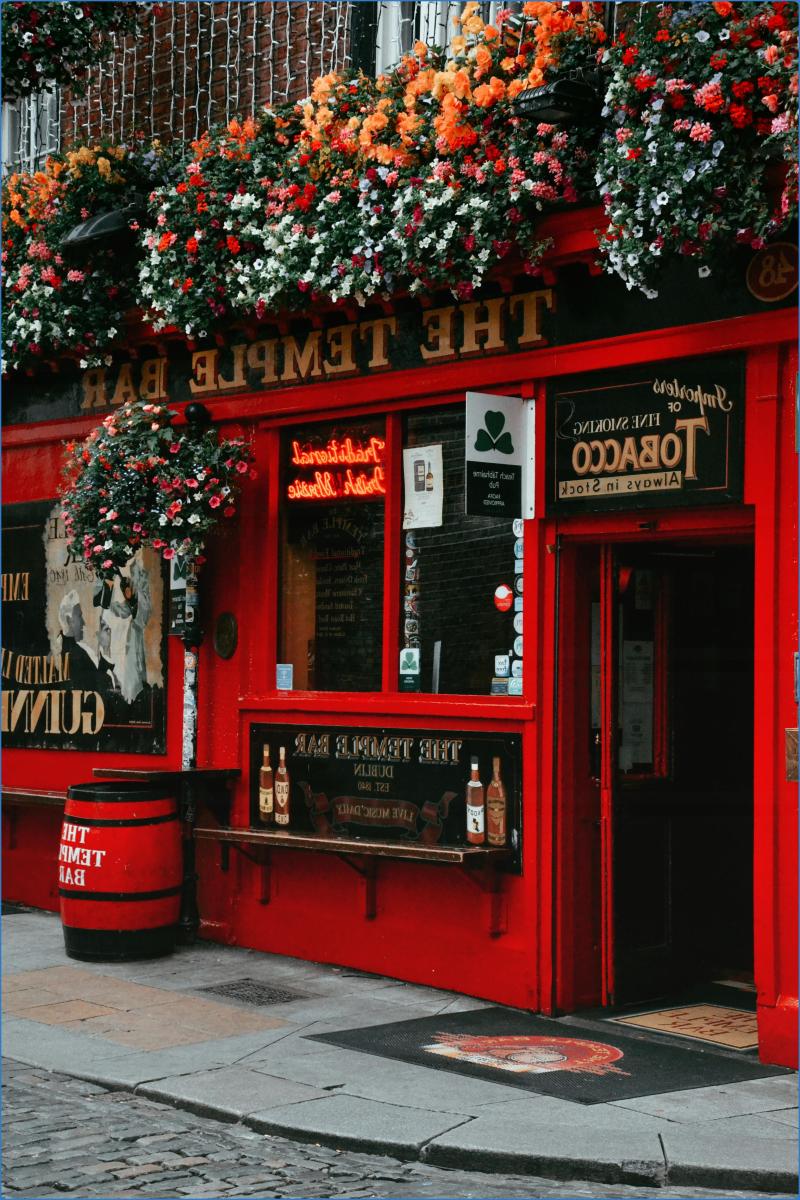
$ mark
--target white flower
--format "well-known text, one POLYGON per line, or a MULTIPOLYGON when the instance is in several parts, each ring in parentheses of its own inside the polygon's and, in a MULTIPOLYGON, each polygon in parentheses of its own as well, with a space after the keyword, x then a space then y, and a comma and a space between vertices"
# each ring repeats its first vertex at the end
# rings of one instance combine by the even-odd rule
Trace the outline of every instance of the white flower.
POLYGON ((695 169, 692 167, 688 167, 684 172, 682 177, 684 181, 689 182, 695 177, 696 173, 695 169))
POLYGON ((704 30, 700 30, 695 33, 695 39, 700 43, 704 44, 710 40, 710 34, 704 30))
POLYGON ((698 276, 701 278, 707 278, 711 273, 710 267, 704 265, 698 268, 698 276))
POLYGON ((199 523, 201 519, 200 515, 194 512, 188 519, 188 523, 193 525, 199 523))
POLYGON ((717 158, 724 148, 724 142, 720 140, 716 140, 712 145, 712 154, 717 158))
POLYGON ((670 196, 666 191, 662 191, 657 195, 656 199, 656 203, 661 206, 667 205, 670 200, 670 196))

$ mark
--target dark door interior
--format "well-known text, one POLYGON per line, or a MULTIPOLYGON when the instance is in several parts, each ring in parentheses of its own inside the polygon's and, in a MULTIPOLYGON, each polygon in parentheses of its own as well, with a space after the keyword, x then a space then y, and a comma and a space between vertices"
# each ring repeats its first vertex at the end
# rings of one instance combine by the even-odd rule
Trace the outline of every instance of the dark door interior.
POLYGON ((616 623, 614 707, 618 723, 610 746, 614 761, 612 878, 614 955, 613 1001, 620 1004, 675 992, 689 984, 721 978, 746 979, 752 971, 753 554, 750 546, 706 544, 616 547, 616 623))

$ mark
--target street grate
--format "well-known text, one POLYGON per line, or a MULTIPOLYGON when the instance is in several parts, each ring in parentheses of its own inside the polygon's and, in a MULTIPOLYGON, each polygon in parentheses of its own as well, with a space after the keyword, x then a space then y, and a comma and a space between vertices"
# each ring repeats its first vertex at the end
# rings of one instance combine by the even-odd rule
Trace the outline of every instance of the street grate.
POLYGON ((237 1000, 243 1003, 255 1006, 262 1006, 289 1002, 299 999, 307 999, 308 995, 290 989, 273 986, 253 979, 244 978, 197 989, 202 992, 237 1000))

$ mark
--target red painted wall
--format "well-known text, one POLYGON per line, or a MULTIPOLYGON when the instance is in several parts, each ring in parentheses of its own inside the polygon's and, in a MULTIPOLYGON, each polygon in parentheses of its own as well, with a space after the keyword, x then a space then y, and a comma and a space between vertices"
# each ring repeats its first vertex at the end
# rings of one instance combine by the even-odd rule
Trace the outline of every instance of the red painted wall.
MULTIPOLYGON (((241 523, 213 544, 201 583, 204 628, 210 633, 220 612, 231 611, 239 621, 239 649, 228 662, 217 657, 207 637, 200 659, 199 764, 242 769, 231 818, 234 825, 248 824, 248 738, 252 721, 503 729, 523 735, 524 875, 505 879, 502 904, 505 933, 489 936, 490 898, 459 867, 382 860, 378 868, 376 917, 364 917, 364 883, 356 872, 333 854, 274 851, 268 903, 262 903, 260 869, 232 848, 228 873, 222 873, 216 845, 199 846, 201 933, 216 940, 360 968, 547 1012, 554 1007, 552 764, 554 577, 548 522, 534 521, 526 534, 525 699, 406 696, 286 695, 273 691, 277 611, 277 424, 308 415, 391 407, 395 397, 443 401, 461 399, 466 389, 518 391, 534 380, 631 363, 744 349, 749 350, 745 502, 754 521, 756 553, 756 965, 762 1057, 787 1064, 796 1057, 797 963, 797 788, 784 782, 783 729, 797 723, 792 701, 792 653, 797 625, 797 510, 793 423, 795 313, 782 310, 695 326, 416 370, 208 402, 216 421, 251 421, 260 472, 242 507, 241 523)), ((182 649, 172 637, 169 652, 168 754, 163 758, 8 750, 3 758, 6 784, 57 789, 90 778, 94 766, 180 766, 182 649)), ((55 424, 7 431, 4 458, 7 504, 55 494, 60 458, 58 443, 70 426, 55 424)), ((5 893, 30 902, 52 908, 57 823, 48 816, 26 813, 6 858, 5 893)), ((537 416, 538 511, 543 512, 544 404, 537 416)), ((592 534, 629 528, 631 517, 585 518, 592 534)), ((683 510, 669 520, 700 529, 704 516, 683 510)), ((394 565, 386 558, 386 595, 399 595, 394 565)), ((393 670, 385 651, 385 680, 393 670)))

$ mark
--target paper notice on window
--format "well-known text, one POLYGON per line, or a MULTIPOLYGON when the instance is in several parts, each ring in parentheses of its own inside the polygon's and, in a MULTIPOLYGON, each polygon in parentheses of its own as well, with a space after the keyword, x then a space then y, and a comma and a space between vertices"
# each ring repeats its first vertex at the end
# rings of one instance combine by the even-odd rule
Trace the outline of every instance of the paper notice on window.
POLYGON ((443 471, 442 444, 412 447, 403 451, 404 485, 404 504, 403 529, 440 527, 443 522, 443 471))
POLYGON ((648 641, 627 641, 623 641, 623 677, 622 700, 623 705, 630 703, 653 704, 653 672, 654 650, 653 643, 648 641))

